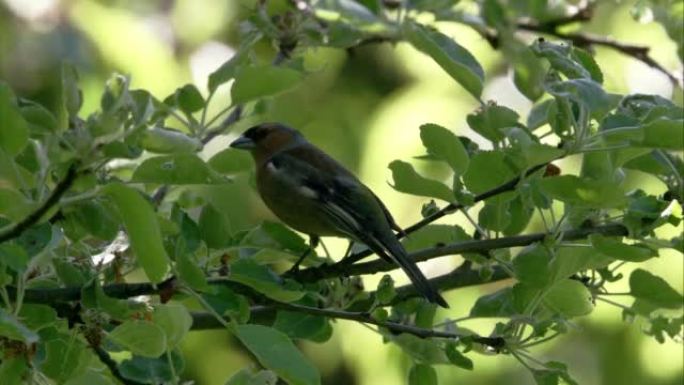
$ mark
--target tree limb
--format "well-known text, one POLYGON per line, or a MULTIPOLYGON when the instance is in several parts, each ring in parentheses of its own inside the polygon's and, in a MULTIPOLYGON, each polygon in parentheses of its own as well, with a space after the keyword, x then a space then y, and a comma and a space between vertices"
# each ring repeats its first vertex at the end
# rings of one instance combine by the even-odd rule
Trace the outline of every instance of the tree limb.
POLYGON ((649 55, 650 47, 626 43, 607 37, 598 35, 583 33, 567 33, 558 31, 557 27, 550 28, 544 24, 526 23, 518 23, 518 28, 520 29, 552 36, 565 40, 570 41, 575 45, 582 47, 593 46, 603 46, 614 50, 640 61, 666 75, 672 84, 682 86, 682 79, 665 68, 649 55))
MULTIPOLYGON (((269 305, 252 308, 252 312, 263 312, 275 310, 282 310, 319 316, 334 319, 342 319, 375 325, 379 327, 385 328, 394 333, 408 333, 423 338, 430 338, 434 337, 438 338, 455 339, 469 339, 473 341, 490 347, 499 350, 505 346, 505 340, 500 337, 486 337, 475 335, 466 335, 431 329, 422 328, 415 326, 389 321, 381 321, 373 318, 368 314, 364 312, 351 312, 342 310, 318 308, 289 303, 285 303, 272 301, 269 305)), ((210 313, 193 313, 193 331, 197 325, 198 329, 205 329, 223 328, 223 325, 210 313)))
MULTIPOLYGON (((442 256, 474 252, 480 252, 526 245, 542 241, 553 234, 547 233, 537 233, 532 234, 481 240, 472 240, 461 242, 456 242, 448 245, 420 250, 409 254, 410 258, 417 262, 424 261, 442 256)), ((373 261, 351 265, 344 265, 339 263, 306 269, 293 274, 294 279, 300 282, 310 282, 337 276, 373 274, 392 270, 398 268, 395 264, 379 259, 373 261)), ((583 239, 592 234, 596 233, 608 236, 620 236, 627 235, 629 231, 621 224, 610 224, 601 226, 572 230, 561 232, 559 236, 564 240, 574 240, 583 239)))
MULTIPOLYGON (((551 233, 537 233, 532 234, 492 239, 458 242, 443 246, 425 249, 410 254, 409 256, 418 262, 436 258, 441 256, 506 248, 527 245, 545 240, 551 233)), ((294 275, 295 279, 303 283, 339 276, 372 274, 398 269, 397 265, 380 260, 345 266, 336 264, 303 270, 294 275)), ((449 273, 429 280, 440 289, 445 290, 475 285, 507 278, 506 274, 495 269, 493 277, 488 281, 482 279, 465 264, 449 273)), ((42 303, 49 304, 81 300, 81 287, 72 286, 64 288, 31 288, 25 290, 24 301, 28 303, 42 303)), ((127 283, 104 285, 103 289, 106 295, 116 298, 129 298, 142 295, 152 295, 157 294, 172 285, 175 279, 173 277, 156 286, 150 283, 127 283)), ((601 226, 566 231, 559 234, 566 241, 583 239, 592 234, 601 234, 607 236, 623 236, 629 233, 622 224, 609 224, 601 226)), ((235 292, 250 294, 242 285, 222 278, 208 281, 213 285, 229 285, 235 292)), ((400 296, 410 297, 416 293, 408 285, 397 289, 400 296)), ((17 289, 7 285, 7 292, 13 296, 17 289)))
POLYGON ((0 243, 19 237, 22 233, 35 224, 55 205, 59 202, 60 198, 68 191, 78 176, 78 168, 81 162, 74 162, 69 167, 64 177, 55 187, 50 195, 36 210, 31 213, 24 219, 0 234, 0 243))

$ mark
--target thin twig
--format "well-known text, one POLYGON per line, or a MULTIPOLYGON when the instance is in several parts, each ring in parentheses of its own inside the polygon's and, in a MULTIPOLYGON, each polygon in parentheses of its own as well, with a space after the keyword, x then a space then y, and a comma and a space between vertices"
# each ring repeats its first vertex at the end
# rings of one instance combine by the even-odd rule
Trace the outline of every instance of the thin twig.
POLYGON ((570 41, 575 45, 582 47, 593 46, 603 46, 612 49, 642 62, 650 67, 655 69, 667 76, 670 81, 675 85, 682 86, 682 78, 674 74, 665 68, 649 55, 650 47, 621 42, 608 37, 592 34, 578 32, 576 33, 567 33, 559 31, 556 26, 550 27, 544 24, 526 23, 518 23, 517 27, 522 30, 544 34, 570 41))
MULTIPOLYGON (((276 310, 282 310, 313 315, 329 318, 349 320, 385 328, 394 333, 405 333, 424 338, 469 339, 474 342, 482 344, 493 348, 499 350, 505 346, 505 340, 500 337, 486 337, 475 335, 471 335, 459 334, 414 326, 390 321, 382 321, 372 318, 368 313, 362 312, 355 312, 333 309, 325 309, 289 303, 284 303, 275 301, 271 301, 267 306, 258 306, 252 309, 252 313, 257 312, 261 313, 276 310)), ((215 319, 214 315, 207 313, 193 313, 193 325, 199 325, 203 329, 223 328, 223 325, 217 320, 213 321, 207 318, 215 319)))
POLYGON ((54 205, 58 203, 63 194, 67 192, 78 176, 78 167, 80 166, 80 162, 74 162, 68 169, 64 178, 60 181, 47 199, 36 210, 31 213, 24 219, 0 234, 0 243, 7 241, 20 236, 25 231, 39 221, 54 205))
POLYGON ((125 385, 142 385, 144 384, 127 378, 122 375, 118 367, 118 365, 111 357, 102 347, 92 344, 91 343, 91 347, 96 354, 99 359, 110 371, 113 376, 125 385))

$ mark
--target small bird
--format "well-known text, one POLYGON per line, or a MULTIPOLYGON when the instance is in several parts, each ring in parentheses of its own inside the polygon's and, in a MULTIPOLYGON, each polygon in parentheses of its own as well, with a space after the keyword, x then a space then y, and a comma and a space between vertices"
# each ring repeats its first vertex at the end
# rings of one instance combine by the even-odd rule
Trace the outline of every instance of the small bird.
MULTIPOLYGON (((309 235, 314 248, 319 236, 334 236, 343 237, 366 245, 381 258, 399 265, 410 279, 417 290, 429 301, 446 308, 448 304, 432 286, 407 253, 392 229, 402 232, 386 207, 374 193, 339 163, 305 139, 301 132, 279 123, 264 123, 250 128, 240 137, 231 143, 232 148, 249 150, 256 163, 256 179, 258 191, 265 204, 285 223, 296 230, 309 235)), ((305 253, 295 266, 304 258, 305 253)))

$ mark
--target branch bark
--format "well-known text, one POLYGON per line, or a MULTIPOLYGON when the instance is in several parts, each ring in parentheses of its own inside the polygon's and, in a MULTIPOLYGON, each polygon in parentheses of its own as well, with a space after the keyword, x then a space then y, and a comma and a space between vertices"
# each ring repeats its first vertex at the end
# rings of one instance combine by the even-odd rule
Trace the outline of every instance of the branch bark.
MULTIPOLYGON (((473 252, 484 252, 492 250, 519 246, 523 246, 542 241, 552 234, 548 233, 537 233, 533 234, 482 240, 475 240, 453 243, 448 245, 420 250, 409 254, 412 259, 419 262, 443 256, 473 252)), ((293 274, 294 278, 300 282, 310 282, 337 276, 373 274, 392 270, 398 267, 394 264, 379 259, 373 261, 351 265, 346 265, 339 263, 306 269, 293 274)), ((623 236, 628 234, 627 228, 620 224, 609 224, 601 226, 565 231, 558 235, 564 240, 577 240, 586 238, 588 235, 596 233, 608 236, 623 236)))
MULTIPOLYGON (((332 309, 324 309, 289 303, 273 302, 266 306, 260 306, 252 309, 252 312, 265 312, 275 310, 282 310, 313 315, 334 319, 343 319, 377 326, 388 330, 395 333, 406 333, 414 335, 421 338, 439 338, 454 339, 458 340, 466 338, 476 342, 490 347, 499 350, 505 346, 505 339, 498 337, 486 337, 475 335, 466 335, 425 328, 389 321, 381 321, 373 318, 368 314, 364 312, 354 312, 332 309)), ((208 313, 201 312, 199 313, 193 313, 193 330, 203 329, 220 329, 224 327, 214 316, 208 313)))
MULTIPOLYGON (((418 262, 436 258, 441 256, 529 245, 543 240, 552 234, 546 233, 532 234, 494 239, 459 242, 439 247, 425 249, 409 254, 418 262)), ((396 265, 380 260, 342 267, 336 264, 302 270, 295 276, 299 282, 305 283, 338 276, 373 274, 398 269, 396 265)), ((431 279, 432 283, 442 290, 452 289, 480 284, 508 278, 503 271, 495 270, 492 279, 486 281, 480 278, 467 264, 447 274, 431 279)), ((28 303, 37 303, 52 304, 63 302, 78 301, 81 297, 81 287, 72 286, 64 288, 45 288, 25 289, 24 301, 28 303)), ((129 298, 137 296, 158 294, 173 285, 173 277, 156 286, 149 283, 127 283, 106 285, 102 288, 108 296, 116 298, 129 298)), ((591 234, 601 234, 607 236, 623 236, 629 233, 622 224, 609 224, 601 226, 566 231, 558 234, 564 240, 577 240, 586 238, 591 234)), ((238 293, 250 294, 242 285, 222 278, 208 281, 214 285, 228 285, 238 293)), ((398 289, 398 294, 408 297, 416 294, 408 284, 398 289)), ((16 288, 7 286, 8 293, 13 297, 16 293, 16 288)))
POLYGON ((0 243, 19 237, 22 233, 35 224, 54 206, 58 203, 60 199, 72 186, 78 175, 79 162, 74 162, 68 169, 64 177, 55 187, 50 195, 36 210, 31 213, 24 219, 0 234, 0 243))

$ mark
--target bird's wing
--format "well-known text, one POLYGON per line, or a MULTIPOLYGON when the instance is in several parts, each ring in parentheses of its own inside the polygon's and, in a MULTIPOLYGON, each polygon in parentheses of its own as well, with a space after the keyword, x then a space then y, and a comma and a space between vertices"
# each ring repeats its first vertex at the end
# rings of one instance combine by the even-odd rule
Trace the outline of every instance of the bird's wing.
MULTIPOLYGON (((304 199, 315 199, 320 205, 322 213, 329 217, 331 223, 341 232, 353 239, 363 242, 367 241, 366 235, 375 225, 378 218, 386 217, 385 209, 369 189, 347 172, 337 173, 333 175, 328 164, 324 164, 323 167, 316 167, 309 161, 286 151, 272 157, 266 167, 272 167, 276 170, 275 175, 281 175, 296 185, 297 189, 301 192, 300 197, 304 199)), ((333 161, 326 157, 323 162, 333 161)))

